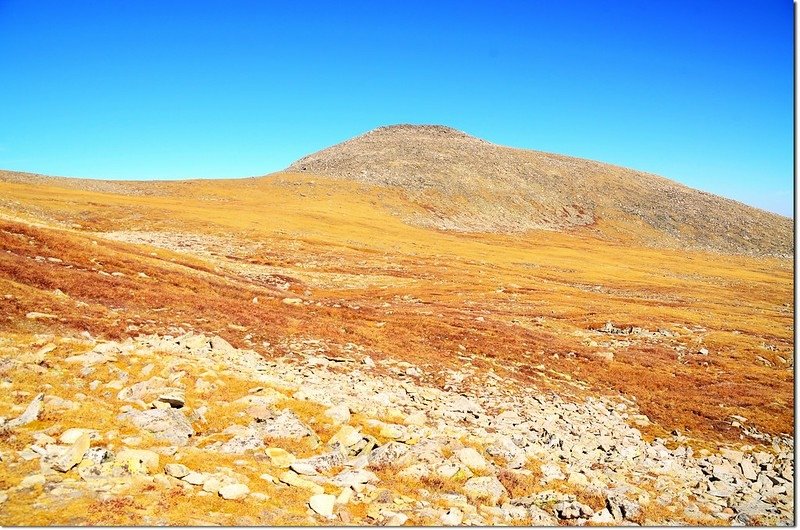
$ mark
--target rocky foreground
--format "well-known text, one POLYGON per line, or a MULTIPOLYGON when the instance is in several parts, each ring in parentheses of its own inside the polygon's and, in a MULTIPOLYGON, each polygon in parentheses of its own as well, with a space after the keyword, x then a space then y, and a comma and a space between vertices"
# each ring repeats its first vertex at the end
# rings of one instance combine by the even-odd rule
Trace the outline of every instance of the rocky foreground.
POLYGON ((576 399, 509 385, 493 373, 453 372, 442 390, 426 382, 423 372, 409 363, 388 360, 374 361, 354 344, 337 347, 314 340, 287 342, 281 355, 269 361, 253 351, 236 349, 222 339, 189 332, 179 336, 143 336, 121 342, 96 342, 90 337, 11 337, 0 341, 0 373, 6 418, 0 418, 0 524, 269 525, 287 524, 468 525, 721 524, 793 524, 793 439, 774 439, 771 447, 740 446, 715 451, 696 447, 677 432, 669 439, 645 440, 636 426, 648 423, 632 402, 602 398, 576 399))

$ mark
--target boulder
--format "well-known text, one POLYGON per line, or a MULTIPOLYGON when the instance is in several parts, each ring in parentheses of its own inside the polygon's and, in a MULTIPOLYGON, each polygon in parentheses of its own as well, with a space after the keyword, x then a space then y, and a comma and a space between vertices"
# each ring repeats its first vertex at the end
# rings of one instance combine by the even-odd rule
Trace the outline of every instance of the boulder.
POLYGON ((371 452, 368 456, 368 465, 373 468, 393 465, 408 452, 408 446, 402 443, 393 441, 378 447, 371 452))
POLYGON ((119 452, 115 458, 115 462, 125 467, 132 474, 144 473, 146 474, 153 473, 159 470, 159 454, 153 451, 136 449, 126 449, 119 452))
POLYGON ((359 443, 364 437, 359 428, 356 428, 349 425, 342 425, 340 429, 332 436, 328 443, 330 446, 338 442, 338 443, 345 447, 351 447, 359 443))
POLYGON ((173 408, 180 408, 184 407, 185 403, 185 391, 176 389, 172 389, 160 394, 157 399, 160 402, 167 404, 173 408))
POLYGON ((299 298, 287 297, 282 300, 282 304, 283 303, 287 305, 302 305, 303 301, 299 298))
POLYGON ((345 470, 333 477, 330 481, 333 484, 340 487, 349 487, 357 490, 360 485, 370 483, 376 483, 380 480, 374 473, 366 470, 345 470))
POLYGON ((488 467, 488 463, 478 451, 471 447, 466 447, 456 451, 455 454, 460 461, 472 471, 477 472, 483 471, 488 467))
POLYGON ((296 461, 296 457, 291 453, 281 448, 269 448, 265 450, 265 454, 270 458, 271 465, 280 468, 289 468, 292 463, 296 461))
POLYGON ((492 505, 496 505, 499 501, 507 492, 502 483, 494 476, 471 477, 464 485, 464 492, 470 500, 480 500, 492 505))
POLYGON ((129 421, 141 429, 149 431, 159 438, 167 441, 174 445, 180 446, 185 445, 190 437, 194 434, 194 430, 188 420, 180 411, 171 408, 169 409, 154 409, 142 411, 133 411, 121 414, 120 419, 129 421))
POLYGON ((204 474, 196 472, 191 472, 183 477, 181 479, 189 484, 198 486, 203 485, 206 481, 208 477, 204 474))
POLYGON ((164 469, 165 474, 180 479, 185 477, 191 473, 191 470, 186 466, 182 464, 170 463, 165 466, 164 469))
POLYGON ((340 424, 349 423, 351 415, 349 407, 345 404, 340 404, 327 409, 324 413, 325 416, 331 419, 335 423, 340 424))
POLYGON ((46 483, 46 479, 44 475, 40 474, 36 474, 27 476, 22 480, 18 486, 18 488, 23 489, 32 488, 38 485, 43 485, 46 483))
POLYGON ((35 397, 20 416, 5 423, 2 427, 11 429, 25 425, 37 420, 41 411, 44 398, 44 394, 40 393, 35 397))
POLYGON ((83 434, 88 434, 91 439, 95 439, 99 438, 99 433, 95 430, 91 429, 75 428, 70 428, 63 432, 59 437, 59 442, 66 444, 72 444, 76 442, 83 434))
POLYGON ((336 501, 336 497, 334 495, 324 494, 315 494, 309 500, 309 507, 318 514, 324 517, 332 517, 334 505, 336 501))
POLYGON ((308 490, 316 494, 324 493, 324 488, 321 486, 309 480, 303 478, 293 471, 288 470, 279 477, 280 481, 288 485, 308 490))
POLYGON ((464 518, 464 514, 459 508, 455 507, 451 507, 449 510, 441 515, 440 520, 441 525, 446 526, 460 526, 464 518))
POLYGON ((530 518, 530 525, 534 527, 553 526, 558 526, 559 522, 557 518, 541 508, 535 505, 531 505, 527 507, 530 518))
POLYGON ((74 443, 67 447, 48 445, 48 456, 44 459, 45 463, 54 469, 61 472, 67 472, 75 466, 80 463, 84 455, 90 447, 90 438, 88 433, 83 433, 76 439, 74 443))
POLYGON ((341 451, 335 450, 324 454, 304 459, 297 460, 290 465, 290 469, 300 474, 311 475, 326 471, 334 467, 342 465, 346 459, 341 451))
POLYGON ((223 499, 230 500, 236 500, 241 499, 247 496, 250 492, 249 488, 245 485, 240 483, 234 483, 223 486, 219 489, 218 493, 223 499))

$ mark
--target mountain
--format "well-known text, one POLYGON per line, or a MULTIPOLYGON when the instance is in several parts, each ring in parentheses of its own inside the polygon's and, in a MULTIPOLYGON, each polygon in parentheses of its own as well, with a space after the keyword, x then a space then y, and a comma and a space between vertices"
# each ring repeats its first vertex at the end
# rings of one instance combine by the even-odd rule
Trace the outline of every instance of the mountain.
POLYGON ((719 223, 741 228, 757 251, 789 238, 781 218, 630 170, 553 155, 498 147, 446 128, 395 127, 379 130, 314 156, 286 171, 256 178, 168 181, 99 181, 0 171, 0 379, 5 399, 0 400, 0 525, 443 525, 706 524, 789 525, 794 523, 794 261, 688 250, 688 243, 735 247, 719 223), (660 226, 678 218, 677 236, 660 226))
POLYGON ((793 253, 792 220, 735 201, 697 190, 656 175, 608 164, 556 154, 500 146, 448 127, 433 125, 396 125, 382 127, 300 159, 291 165, 288 170, 400 189, 418 206, 417 210, 404 213, 405 219, 416 225, 453 231, 517 233, 532 230, 587 230, 613 239, 630 240, 646 245, 705 250, 754 255, 789 256, 793 253))

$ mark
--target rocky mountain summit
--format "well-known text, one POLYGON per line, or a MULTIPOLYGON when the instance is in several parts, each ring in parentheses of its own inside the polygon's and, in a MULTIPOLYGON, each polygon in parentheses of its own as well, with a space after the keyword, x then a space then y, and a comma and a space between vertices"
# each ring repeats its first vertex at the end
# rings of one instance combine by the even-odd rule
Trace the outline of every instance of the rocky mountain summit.
POLYGON ((625 237, 650 245, 772 256, 789 256, 793 253, 792 220, 738 202, 694 189, 652 174, 603 163, 560 155, 496 145, 448 127, 431 125, 396 125, 382 127, 300 159, 291 165, 288 170, 362 182, 404 190, 420 207, 416 212, 402 212, 403 217, 418 225, 462 232, 497 232, 514 233, 537 229, 570 230, 587 227, 614 238, 625 237))
POLYGON ((144 335, 118 342, 40 334, 30 342, 6 339, 0 345, 0 369, 3 391, 16 403, 17 417, 0 419, 0 524, 169 524, 210 525, 345 524, 416 525, 793 524, 793 439, 774 439, 772 447, 732 446, 719 452, 692 448, 678 432, 668 439, 646 439, 637 428, 649 422, 629 399, 605 397, 582 399, 518 387, 489 372, 453 372, 443 389, 430 385, 416 365, 389 359, 373 361, 362 348, 310 338, 285 341, 270 360, 251 350, 237 349, 221 338, 176 329, 173 336, 144 335), (25 389, 34 383, 48 390, 35 396, 25 389))

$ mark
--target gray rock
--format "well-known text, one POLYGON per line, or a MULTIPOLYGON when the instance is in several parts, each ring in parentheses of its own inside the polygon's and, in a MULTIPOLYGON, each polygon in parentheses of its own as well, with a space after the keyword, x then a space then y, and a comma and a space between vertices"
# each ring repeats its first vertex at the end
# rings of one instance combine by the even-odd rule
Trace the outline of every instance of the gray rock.
POLYGON ((464 518, 463 512, 459 508, 453 507, 446 512, 441 515, 440 519, 440 523, 444 526, 460 526, 464 518))
POLYGON ((169 409, 154 409, 142 411, 133 411, 120 415, 119 419, 129 421, 141 429, 146 430, 154 434, 158 438, 169 441, 171 444, 180 446, 185 445, 190 437, 194 434, 194 430, 188 420, 180 411, 171 408, 169 409))
POLYGON ((44 398, 44 394, 40 393, 35 397, 20 416, 5 423, 2 427, 10 429, 16 428, 33 422, 37 420, 41 411, 44 398))
POLYGON ((249 488, 245 485, 240 483, 235 483, 226 485, 219 488, 218 493, 223 499, 230 500, 237 500, 246 497, 250 492, 249 488))
POLYGON ((472 447, 466 447, 456 451, 455 456, 466 466, 472 471, 480 472, 487 468, 488 464, 484 457, 472 447))
POLYGON ((354 489, 360 485, 370 483, 377 483, 380 479, 373 473, 366 470, 346 470, 341 472, 331 479, 331 483, 340 487, 352 487, 354 489))
POLYGON ((135 402, 139 400, 149 401, 148 398, 161 392, 167 388, 167 380, 161 377, 156 376, 144 381, 140 382, 128 387, 124 388, 118 393, 117 398, 122 401, 135 402))
POLYGON ((175 389, 163 393, 158 396, 158 401, 168 404, 173 408, 180 408, 184 407, 185 403, 185 395, 184 391, 175 389))
POLYGON ((261 430, 265 437, 272 438, 279 438, 300 439, 309 436, 316 436, 313 430, 305 424, 291 411, 285 410, 270 420, 263 422, 261 430))
POLYGON ((191 472, 183 477, 181 479, 189 484, 196 485, 202 485, 207 481, 207 476, 204 474, 196 472, 191 472))
POLYGON ((48 454, 44 459, 45 463, 54 469, 61 472, 67 472, 79 463, 80 463, 90 446, 90 438, 88 434, 84 433, 70 446, 66 446, 47 445, 48 454))
POLYGON ((531 505, 527 508, 530 518, 530 525, 535 527, 548 526, 558 526, 559 522, 557 518, 536 505, 531 505))
POLYGON ((748 460, 742 460, 740 463, 740 467, 743 475, 747 480, 752 481, 756 481, 758 477, 758 473, 756 468, 754 464, 748 460))
POLYGON ((112 452, 105 448, 99 447, 93 447, 88 449, 84 455, 84 459, 88 460, 95 464, 102 464, 109 461, 113 460, 114 456, 112 452))
POLYGON ((393 441, 378 447, 368 454, 368 465, 373 468, 393 465, 408 452, 408 446, 402 443, 393 441))
POLYGON ((708 493, 713 496, 722 498, 726 498, 731 496, 735 493, 735 489, 733 485, 726 482, 716 481, 709 484, 708 493))
POLYGON ((619 495, 612 494, 607 497, 606 502, 606 507, 616 521, 627 520, 636 520, 642 515, 642 509, 639 503, 619 495))
POLYGON ((464 485, 464 492, 471 500, 481 500, 492 505, 496 505, 501 498, 508 493, 501 482, 495 476, 486 476, 484 477, 475 477, 468 479, 464 485))
POLYGON ((182 464, 170 463, 165 466, 164 471, 167 475, 180 479, 185 477, 191 473, 191 470, 186 466, 182 464))
POLYGON ((575 501, 562 501, 557 503, 553 506, 553 510, 560 519, 577 519, 581 517, 587 517, 593 515, 593 510, 588 506, 575 501))
POLYGON ((351 416, 349 407, 345 404, 340 404, 333 407, 327 409, 324 414, 336 423, 340 423, 345 424, 349 422, 351 416))
POLYGON ((343 464, 345 460, 344 454, 341 451, 335 450, 325 454, 303 459, 299 459, 290 464, 289 468, 299 474, 312 475, 323 472, 343 464))
POLYGON ((733 482, 737 473, 733 467, 729 464, 718 464, 713 466, 712 475, 716 478, 721 481, 728 482, 733 482))
POLYGON ((335 495, 323 494, 315 494, 309 500, 309 507, 318 514, 324 517, 331 517, 333 514, 333 510, 336 499, 335 495))

